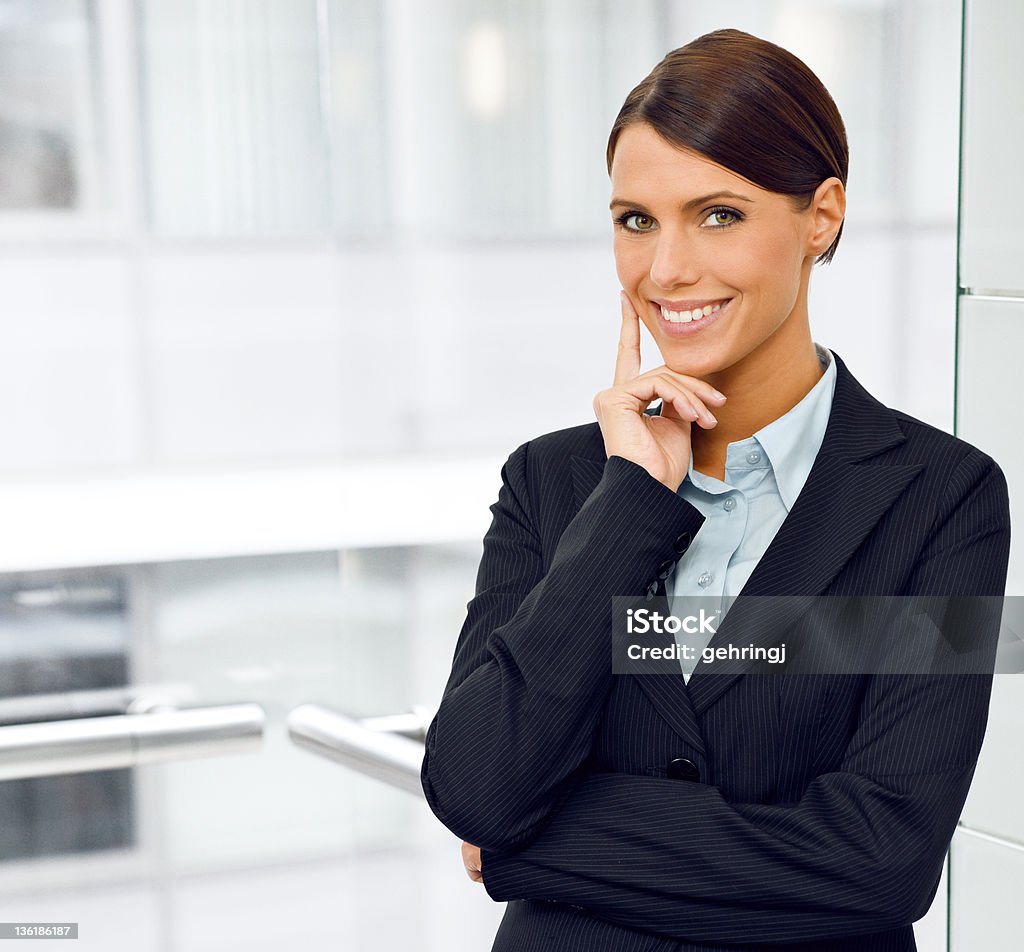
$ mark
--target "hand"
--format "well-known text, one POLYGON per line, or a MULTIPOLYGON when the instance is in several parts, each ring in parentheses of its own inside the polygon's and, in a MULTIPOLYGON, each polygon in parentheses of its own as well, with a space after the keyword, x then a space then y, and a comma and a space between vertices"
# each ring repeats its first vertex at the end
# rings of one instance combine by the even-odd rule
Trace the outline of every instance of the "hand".
POLYGON ((718 423, 706 404, 722 405, 726 398, 703 380, 676 372, 664 365, 641 375, 640 320, 626 293, 621 291, 622 323, 613 386, 595 395, 593 405, 604 439, 607 456, 618 455, 645 468, 649 474, 675 492, 687 474, 691 451, 691 423, 695 421, 707 430, 718 423), (658 396, 663 402, 660 416, 646 416, 644 410, 658 396))
POLYGON ((462 845, 462 858, 467 873, 472 881, 479 883, 483 881, 482 872, 482 867, 481 852, 479 848, 469 843, 464 841, 462 845))

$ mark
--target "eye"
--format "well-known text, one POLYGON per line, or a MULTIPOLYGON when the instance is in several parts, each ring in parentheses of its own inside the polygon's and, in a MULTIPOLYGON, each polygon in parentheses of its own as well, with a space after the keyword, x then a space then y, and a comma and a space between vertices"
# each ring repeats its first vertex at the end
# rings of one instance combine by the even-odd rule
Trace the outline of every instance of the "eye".
POLYGON ((614 220, 615 224, 629 232, 640 233, 653 230, 654 224, 654 219, 650 216, 644 213, 632 211, 623 213, 614 220), (628 224, 631 222, 635 224, 628 224))
POLYGON ((705 221, 711 219, 715 219, 715 224, 709 226, 713 229, 719 229, 728 227, 742 220, 743 218, 742 214, 733 209, 722 206, 711 209, 705 221), (721 216, 729 216, 731 220, 725 221, 721 221, 721 216))

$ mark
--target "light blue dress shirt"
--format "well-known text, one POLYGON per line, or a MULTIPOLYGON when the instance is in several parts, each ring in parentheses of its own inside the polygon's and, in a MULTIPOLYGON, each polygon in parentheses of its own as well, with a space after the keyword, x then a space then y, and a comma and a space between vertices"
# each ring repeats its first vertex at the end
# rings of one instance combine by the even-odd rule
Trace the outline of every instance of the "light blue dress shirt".
MULTIPOLYGON (((694 470, 692 451, 688 472, 677 492, 704 515, 705 520, 685 554, 680 558, 666 584, 673 612, 686 613, 674 606, 672 600, 690 596, 703 596, 694 606, 719 607, 723 619, 729 607, 721 599, 738 595, 784 521, 806 481, 824 437, 832 405, 836 375, 835 362, 829 349, 814 344, 824 374, 806 395, 790 410, 742 441, 728 443, 724 481, 694 470)), ((711 639, 709 634, 699 638, 684 636, 697 653, 711 639)), ((697 661, 680 661, 686 681, 697 661)))

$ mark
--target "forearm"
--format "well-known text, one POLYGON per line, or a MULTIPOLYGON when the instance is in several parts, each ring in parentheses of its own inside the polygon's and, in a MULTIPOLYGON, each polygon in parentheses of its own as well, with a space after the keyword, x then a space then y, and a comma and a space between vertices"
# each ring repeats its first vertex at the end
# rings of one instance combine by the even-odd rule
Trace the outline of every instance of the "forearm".
MULTIPOLYGON (((576 786, 533 843, 516 852, 482 851, 483 882, 494 899, 547 899, 580 905, 614 923, 682 939, 728 942, 793 942, 875 932, 913 922, 928 910, 985 736, 992 673, 959 674, 883 674, 868 676, 857 723, 840 764, 814 778, 797 804, 732 804, 715 786, 640 776, 595 773, 576 786)), ((952 597, 1000 594, 1005 586, 1009 532, 1005 523, 990 527, 964 510, 960 528, 942 526, 941 545, 924 552, 903 594, 946 592, 952 597)), ((999 636, 998 616, 979 616, 978 641, 995 645, 999 636)))
POLYGON ((471 607, 449 685, 427 735, 422 775, 425 794, 434 812, 455 834, 480 846, 509 847, 524 842, 555 807, 589 753, 611 680, 611 596, 642 593, 666 558, 675 558, 674 544, 683 532, 695 533, 704 518, 691 505, 650 477, 639 465, 612 456, 597 487, 564 531, 547 571, 525 596, 495 590, 471 607), (513 599, 520 603, 511 616, 513 599))
POLYGON ((540 899, 573 903, 612 923, 691 941, 789 943, 875 932, 911 923, 926 910, 974 770, 972 765, 940 775, 878 783, 850 774, 821 775, 798 806, 729 804, 715 787, 656 778, 605 774, 588 776, 575 789, 534 842, 515 854, 482 850, 483 883, 493 900, 540 899))

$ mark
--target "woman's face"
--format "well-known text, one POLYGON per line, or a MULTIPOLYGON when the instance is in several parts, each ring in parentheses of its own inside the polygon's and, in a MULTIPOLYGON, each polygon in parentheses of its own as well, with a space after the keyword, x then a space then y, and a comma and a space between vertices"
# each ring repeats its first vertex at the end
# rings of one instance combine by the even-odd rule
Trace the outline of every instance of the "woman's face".
MULTIPOLYGON (((818 200, 805 212, 795 212, 787 197, 763 189, 698 154, 675 147, 644 122, 624 127, 616 144, 611 172, 615 264, 622 287, 657 343, 668 368, 700 378, 742 365, 755 372, 796 352, 793 348, 810 347, 806 300, 807 282, 815 256, 827 249, 841 223, 845 200, 838 180, 841 208, 817 215, 818 200), (692 309, 700 307, 701 317, 693 318, 692 309), (707 313, 721 302, 721 311, 707 313)), ((826 195, 828 183, 823 183, 815 197, 826 195)))

